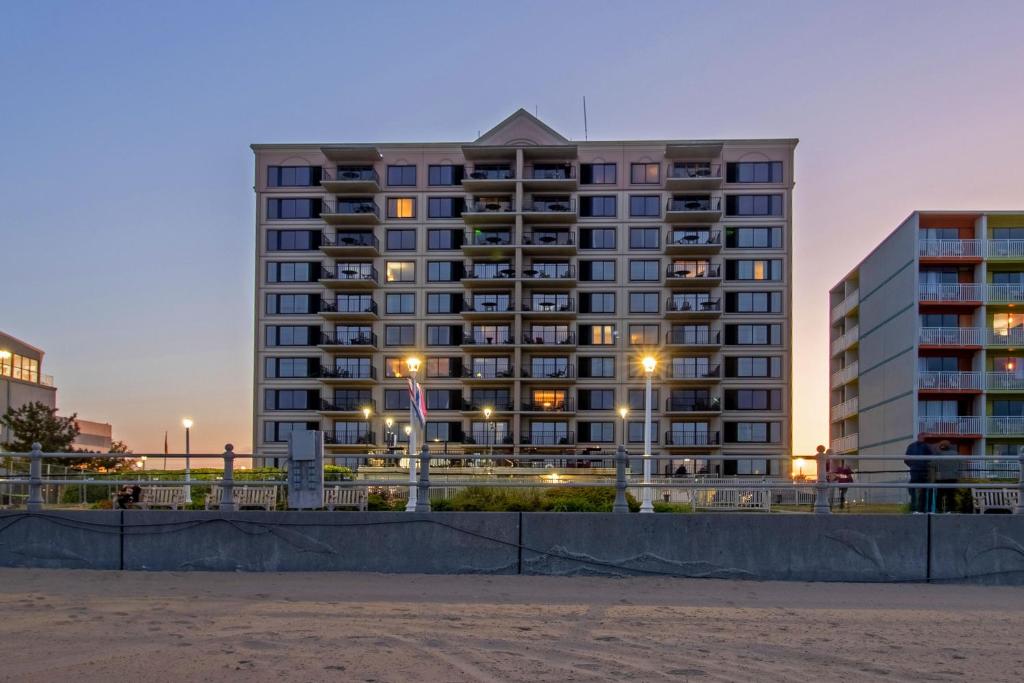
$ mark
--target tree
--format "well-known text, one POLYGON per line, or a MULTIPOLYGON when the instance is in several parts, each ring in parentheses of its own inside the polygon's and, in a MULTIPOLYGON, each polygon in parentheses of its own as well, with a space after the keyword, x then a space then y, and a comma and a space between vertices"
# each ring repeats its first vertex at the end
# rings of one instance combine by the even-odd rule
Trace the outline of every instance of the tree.
POLYGON ((28 452, 32 450, 32 444, 38 442, 43 452, 70 452, 72 443, 78 435, 77 414, 67 417, 58 417, 56 409, 51 408, 40 402, 32 402, 17 408, 9 407, 0 422, 10 430, 11 440, 3 445, 12 452, 28 452))
POLYGON ((128 453, 130 452, 125 442, 120 440, 116 441, 113 441, 110 448, 108 452, 111 453, 128 453))

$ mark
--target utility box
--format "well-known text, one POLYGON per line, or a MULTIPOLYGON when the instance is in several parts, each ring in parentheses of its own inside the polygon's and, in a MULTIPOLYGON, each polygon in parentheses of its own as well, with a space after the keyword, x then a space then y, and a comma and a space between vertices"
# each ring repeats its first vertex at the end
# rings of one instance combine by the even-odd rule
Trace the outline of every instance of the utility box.
POLYGON ((289 452, 288 467, 288 509, 317 509, 323 507, 324 478, 323 474, 324 456, 324 439, 322 431, 294 430, 289 433, 288 448, 289 452))

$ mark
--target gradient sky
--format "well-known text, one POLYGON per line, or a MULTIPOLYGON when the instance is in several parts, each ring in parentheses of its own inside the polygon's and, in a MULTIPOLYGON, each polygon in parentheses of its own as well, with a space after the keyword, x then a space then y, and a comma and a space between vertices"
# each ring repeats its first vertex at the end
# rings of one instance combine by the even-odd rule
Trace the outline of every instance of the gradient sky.
POLYGON ((164 430, 171 430, 171 451, 183 450, 180 418, 194 417, 193 451, 217 452, 230 440, 239 452, 251 451, 254 219, 251 142, 471 140, 522 105, 569 138, 583 138, 581 97, 587 95, 590 139, 798 137, 795 202, 795 449, 805 453, 827 438, 827 290, 913 209, 1024 209, 1024 2, 522 2, 312 3, 290 2, 58 3, 36 0, 0 6, 0 245, 1 329, 48 351, 43 370, 56 376, 60 409, 114 424, 114 434, 137 452, 162 450, 164 430))

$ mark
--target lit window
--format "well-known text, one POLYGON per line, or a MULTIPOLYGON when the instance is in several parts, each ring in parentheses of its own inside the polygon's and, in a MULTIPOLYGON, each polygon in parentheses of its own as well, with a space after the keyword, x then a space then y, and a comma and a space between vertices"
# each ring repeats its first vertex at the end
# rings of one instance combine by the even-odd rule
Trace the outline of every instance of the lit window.
POLYGON ((386 282, 415 282, 415 262, 411 261, 388 261, 386 264, 386 282))
POLYGON ((411 197, 397 197, 388 199, 388 218, 404 219, 415 218, 415 199, 411 197))

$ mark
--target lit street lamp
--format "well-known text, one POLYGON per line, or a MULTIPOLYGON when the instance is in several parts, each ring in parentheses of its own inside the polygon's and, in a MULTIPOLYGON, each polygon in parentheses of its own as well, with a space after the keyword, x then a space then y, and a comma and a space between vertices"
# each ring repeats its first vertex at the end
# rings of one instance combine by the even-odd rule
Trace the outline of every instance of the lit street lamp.
POLYGON ((652 394, 652 379, 657 361, 653 356, 647 356, 642 359, 642 365, 646 375, 645 396, 644 442, 643 463, 643 480, 645 485, 642 491, 641 513, 653 513, 651 481, 651 460, 652 394))
POLYGON ((483 412, 485 419, 485 426, 490 433, 488 458, 489 460, 493 459, 493 447, 496 436, 496 429, 494 423, 489 420, 493 412, 491 407, 484 407, 483 412))
POLYGON ((190 430, 194 423, 192 419, 188 418, 184 418, 181 423, 185 429, 185 478, 186 482, 185 491, 185 497, 186 503, 192 503, 190 482, 191 478, 190 459, 190 430))
MULTIPOLYGON (((417 455, 416 446, 416 434, 415 425, 417 421, 416 414, 416 407, 413 402, 413 396, 410 396, 409 415, 409 425, 407 426, 409 462, 409 493, 407 501, 406 512, 414 512, 416 508, 417 489, 416 484, 416 459, 417 455)), ((421 362, 418 357, 411 356, 406 359, 406 366, 410 374, 411 387, 416 388, 416 376, 421 362)))
POLYGON ((627 422, 626 422, 629 412, 629 408, 626 406, 621 406, 618 411, 620 416, 622 420, 622 431, 621 444, 625 447, 627 440, 627 422))
POLYGON ((391 437, 392 429, 394 422, 393 418, 392 419, 390 416, 386 417, 384 422, 385 426, 385 437, 384 442, 390 453, 392 448, 391 437))

